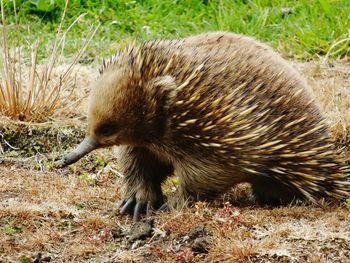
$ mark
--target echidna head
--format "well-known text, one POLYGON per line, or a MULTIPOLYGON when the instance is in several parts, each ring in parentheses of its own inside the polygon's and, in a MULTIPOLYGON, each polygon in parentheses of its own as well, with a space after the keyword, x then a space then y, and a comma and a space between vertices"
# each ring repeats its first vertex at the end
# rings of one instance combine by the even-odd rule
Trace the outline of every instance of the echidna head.
POLYGON ((137 124, 141 125, 142 116, 145 112, 144 106, 145 104, 143 91, 143 87, 136 87, 127 74, 120 69, 112 69, 105 72, 92 84, 90 97, 89 99, 87 136, 97 142, 101 146, 106 146, 133 143, 133 135, 138 129, 137 124))
POLYGON ((174 86, 172 78, 168 76, 152 78, 148 80, 139 75, 134 75, 131 68, 111 67, 102 73, 100 76, 92 85, 89 103, 87 136, 77 148, 63 158, 63 166, 68 165, 77 161, 82 157, 96 148, 117 145, 127 145, 142 146, 157 138, 161 137, 165 127, 165 117, 166 105, 170 88, 174 86))

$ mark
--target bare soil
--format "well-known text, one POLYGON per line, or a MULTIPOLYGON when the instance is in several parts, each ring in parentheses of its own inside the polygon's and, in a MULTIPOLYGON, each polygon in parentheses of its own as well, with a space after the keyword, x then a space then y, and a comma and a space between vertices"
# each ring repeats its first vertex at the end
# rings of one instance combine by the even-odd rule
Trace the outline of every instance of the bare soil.
MULTIPOLYGON (((39 125, 11 122, 5 119, 0 120, 0 262, 222 262, 350 262, 350 210, 342 203, 318 207, 304 204, 276 208, 262 207, 255 203, 248 185, 241 185, 213 203, 198 202, 193 207, 157 214, 137 224, 132 224, 131 218, 119 215, 117 205, 120 195, 120 174, 116 166, 116 158, 113 150, 99 150, 69 168, 61 169, 54 168, 54 161, 61 157, 64 152, 84 137, 86 99, 76 110, 78 118, 71 120, 59 120, 39 125)), ((296 63, 293 63, 305 75, 331 122, 337 143, 347 155, 349 141, 350 105, 350 66, 343 64, 322 64, 318 62, 296 63)), ((77 96, 85 96, 88 91, 88 83, 98 75, 95 67, 81 66, 79 75, 77 96)), ((166 194, 172 196, 176 194, 176 180, 170 180, 164 187, 166 194)))

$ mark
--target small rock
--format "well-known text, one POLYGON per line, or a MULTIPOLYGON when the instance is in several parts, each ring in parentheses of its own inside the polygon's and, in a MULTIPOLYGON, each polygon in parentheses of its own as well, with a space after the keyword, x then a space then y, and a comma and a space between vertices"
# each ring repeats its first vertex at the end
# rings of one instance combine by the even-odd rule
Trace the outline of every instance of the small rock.
POLYGON ((188 233, 188 237, 193 240, 199 237, 202 237, 208 235, 208 234, 204 226, 205 225, 200 225, 198 226, 193 229, 188 233))
POLYGON ((49 256, 44 257, 43 258, 42 253, 38 253, 35 257, 34 261, 32 262, 35 263, 49 262, 51 261, 51 257, 49 256))
POLYGON ((154 220, 152 219, 148 219, 144 221, 137 222, 132 226, 130 231, 128 234, 128 240, 131 242, 133 242, 137 240, 143 240, 152 235, 152 229, 154 224, 154 220))
POLYGON ((173 241, 173 247, 175 251, 180 251, 182 247, 186 247, 191 249, 192 251, 193 252, 199 254, 204 253, 208 253, 208 252, 210 248, 211 238, 212 234, 203 226, 205 225, 199 225, 191 230, 188 234, 178 239, 173 241))
POLYGON ((208 253, 210 246, 210 242, 209 237, 200 237, 195 239, 191 247, 192 251, 196 253, 208 253))
POLYGON ((122 237, 126 235, 125 234, 121 228, 117 226, 118 227, 116 227, 112 229, 111 230, 111 234, 114 239, 117 239, 122 237))

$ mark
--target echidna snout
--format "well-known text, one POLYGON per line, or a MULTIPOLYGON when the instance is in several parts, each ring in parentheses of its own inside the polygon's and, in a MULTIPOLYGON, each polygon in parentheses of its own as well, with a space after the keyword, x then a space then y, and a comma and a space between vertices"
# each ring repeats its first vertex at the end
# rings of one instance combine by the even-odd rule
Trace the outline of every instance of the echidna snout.
POLYGON ((62 167, 67 166, 76 162, 84 156, 86 155, 97 148, 98 148, 99 145, 97 141, 91 138, 87 137, 73 150, 73 151, 64 156, 61 162, 61 165, 62 167))

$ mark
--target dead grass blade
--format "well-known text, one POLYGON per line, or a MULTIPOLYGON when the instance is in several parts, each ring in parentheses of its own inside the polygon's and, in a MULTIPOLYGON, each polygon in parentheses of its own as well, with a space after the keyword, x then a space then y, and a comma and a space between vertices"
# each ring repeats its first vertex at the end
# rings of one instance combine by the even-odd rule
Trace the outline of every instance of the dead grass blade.
POLYGON ((6 22, 6 15, 4 9, 4 1, 1 1, 2 44, 1 47, 2 59, 0 62, 0 72, 1 76, 0 85, 0 113, 13 119, 24 121, 43 121, 51 117, 57 117, 58 115, 68 111, 79 103, 79 99, 74 98, 75 77, 74 70, 77 63, 82 56, 91 40, 97 32, 99 25, 95 28, 90 36, 86 40, 79 51, 66 69, 62 72, 58 72, 57 68, 62 59, 64 51, 66 37, 69 32, 86 14, 80 14, 64 31, 63 27, 68 5, 68 0, 66 0, 60 23, 57 30, 57 34, 49 57, 43 65, 39 65, 37 55, 40 47, 38 38, 33 44, 27 43, 27 46, 21 46, 21 41, 19 24, 16 11, 16 3, 14 2, 16 44, 11 48, 9 42, 9 26, 6 22), (25 65, 25 60, 22 55, 22 49, 29 49, 29 66, 25 65), (24 71, 23 68, 29 69, 24 71))
POLYGON ((336 43, 333 43, 324 57, 321 62, 323 64, 325 64, 328 60, 330 56, 334 56, 344 50, 348 48, 348 44, 350 41, 350 29, 348 32, 348 37, 345 38, 335 42, 336 43), (333 50, 341 44, 343 44, 343 46, 339 48, 334 51, 333 50))

